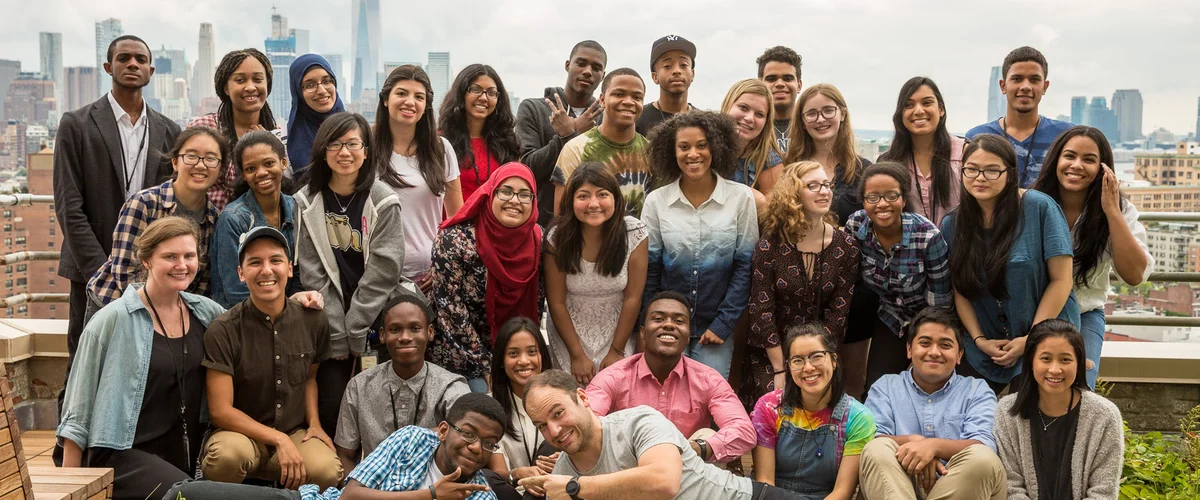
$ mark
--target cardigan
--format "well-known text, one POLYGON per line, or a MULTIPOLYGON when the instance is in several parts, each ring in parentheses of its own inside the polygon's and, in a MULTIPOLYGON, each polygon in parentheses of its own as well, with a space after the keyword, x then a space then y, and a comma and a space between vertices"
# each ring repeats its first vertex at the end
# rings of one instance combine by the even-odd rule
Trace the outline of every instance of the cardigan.
MULTIPOLYGON (((1118 408, 1109 400, 1090 391, 1082 391, 1079 407, 1079 415, 1071 461, 1073 500, 1102 499, 1117 499, 1124 455, 1123 422, 1118 408)), ((994 432, 1000 457, 1006 471, 1009 500, 1038 500, 1038 486, 1033 457, 1029 420, 1009 413, 1016 400, 1015 394, 1001 398, 997 407, 994 432)))

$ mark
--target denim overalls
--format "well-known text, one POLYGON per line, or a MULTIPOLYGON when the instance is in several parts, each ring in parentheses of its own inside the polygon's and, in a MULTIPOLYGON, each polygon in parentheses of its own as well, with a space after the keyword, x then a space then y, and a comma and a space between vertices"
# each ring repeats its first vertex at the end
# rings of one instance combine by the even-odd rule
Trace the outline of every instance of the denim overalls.
POLYGON ((846 423, 850 407, 850 396, 844 395, 832 412, 832 422, 812 430, 799 429, 790 423, 789 418, 794 410, 790 407, 778 407, 783 421, 778 431, 775 453, 776 468, 775 481, 776 486, 796 493, 806 500, 820 500, 832 492, 836 481, 846 435, 846 423))

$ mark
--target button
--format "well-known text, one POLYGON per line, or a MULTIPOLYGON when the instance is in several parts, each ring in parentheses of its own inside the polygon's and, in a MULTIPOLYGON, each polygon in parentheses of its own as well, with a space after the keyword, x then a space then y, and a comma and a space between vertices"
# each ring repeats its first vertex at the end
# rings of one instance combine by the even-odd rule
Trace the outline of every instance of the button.
POLYGON ((699 271, 695 270, 693 272, 694 275, 698 274, 698 272, 699 271))
POLYGON ((932 399, 927 399, 927 404, 931 404, 932 403, 932 399))
POLYGON ((281 408, 281 404, 279 403, 277 403, 276 407, 279 408, 281 408))
POLYGON ((277 380, 277 385, 280 385, 282 383, 281 380, 277 380))
POLYGON ((932 430, 932 426, 928 425, 926 425, 926 429, 927 431, 931 431, 932 430))
POLYGON ((274 331, 274 335, 278 335, 278 331, 274 331))
POLYGON ((698 292, 694 290, 692 292, 693 296, 694 295, 698 292))
POLYGON ((279 360, 280 358, 279 354, 278 356, 277 354, 275 357, 276 360, 279 360))

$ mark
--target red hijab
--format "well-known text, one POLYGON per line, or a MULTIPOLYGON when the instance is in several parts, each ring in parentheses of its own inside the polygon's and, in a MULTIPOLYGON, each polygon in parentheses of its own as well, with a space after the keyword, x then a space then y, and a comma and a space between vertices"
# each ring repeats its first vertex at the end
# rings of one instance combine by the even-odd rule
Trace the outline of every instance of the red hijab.
POLYGON ((472 194, 454 216, 440 224, 442 229, 464 222, 474 220, 476 231, 476 243, 477 251, 487 270, 485 306, 490 335, 493 342, 502 324, 513 317, 522 316, 538 320, 539 286, 538 278, 542 238, 542 232, 537 223, 538 216, 536 194, 536 182, 530 168, 520 162, 510 162, 495 170, 492 176, 472 194), (492 201, 495 192, 505 180, 514 177, 526 180, 534 194, 534 199, 530 206, 531 214, 525 223, 515 228, 508 227, 499 222, 492 211, 492 201))

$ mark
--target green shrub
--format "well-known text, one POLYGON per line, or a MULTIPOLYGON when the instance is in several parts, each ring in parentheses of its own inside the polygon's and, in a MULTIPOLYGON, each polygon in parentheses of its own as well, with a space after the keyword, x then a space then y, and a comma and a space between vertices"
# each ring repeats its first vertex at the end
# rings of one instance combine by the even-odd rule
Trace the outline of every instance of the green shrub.
POLYGON ((1157 432, 1141 434, 1132 432, 1125 424, 1125 453, 1120 492, 1121 499, 1146 499, 1179 500, 1200 498, 1200 441, 1197 434, 1200 430, 1200 406, 1196 406, 1180 422, 1180 438, 1168 438, 1157 432))

